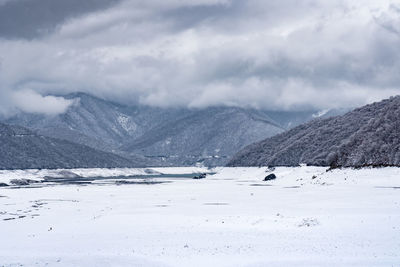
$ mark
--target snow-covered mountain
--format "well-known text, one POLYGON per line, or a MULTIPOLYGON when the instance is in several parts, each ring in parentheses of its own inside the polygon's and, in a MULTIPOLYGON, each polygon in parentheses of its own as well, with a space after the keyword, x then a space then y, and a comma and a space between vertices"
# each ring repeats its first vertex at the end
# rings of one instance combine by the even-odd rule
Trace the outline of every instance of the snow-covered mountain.
POLYGON ((130 107, 121 105, 82 93, 76 93, 65 96, 68 99, 76 99, 75 104, 69 107, 65 113, 54 116, 48 116, 40 114, 20 113, 12 117, 5 120, 6 123, 24 126, 34 130, 43 135, 59 138, 83 144, 103 150, 108 151, 118 151, 118 148, 126 141, 137 138, 141 136, 150 129, 160 123, 167 121, 171 118, 179 118, 181 113, 180 110, 165 110, 143 106, 138 106, 130 107))
POLYGON ((237 108, 216 107, 198 110, 187 110, 185 115, 172 121, 168 121, 160 124, 146 132, 143 136, 128 142, 121 147, 122 151, 132 152, 136 154, 149 155, 156 157, 173 165, 192 165, 196 163, 201 162, 208 166, 224 164, 229 157, 252 140, 259 140, 266 136, 271 136, 283 131, 284 129, 263 113, 255 110, 248 110, 237 108))
POLYGON ((294 128, 286 132, 248 146, 234 156, 228 164, 230 166, 294 166, 304 163, 310 165, 340 167, 383 166, 393 165, 400 166, 400 95, 386 100, 361 107, 344 115, 325 119, 318 119, 294 128))
POLYGON ((18 126, 12 126, 0 123, 0 169, 37 169, 46 168, 50 169, 55 168, 95 168, 100 167, 104 168, 113 167, 131 167, 144 166, 139 162, 135 162, 114 154, 98 150, 82 145, 63 140, 38 135, 28 129, 18 126))
MULTIPOLYGON (((233 154, 247 145, 282 132, 291 127, 312 119, 319 112, 315 111, 297 112, 287 112, 267 111, 230 107, 212 107, 201 109, 175 108, 160 108, 138 105, 127 106, 115 103, 82 93, 76 93, 65 96, 70 99, 76 99, 75 104, 69 107, 65 113, 55 116, 22 113, 7 119, 6 123, 24 126, 34 130, 42 135, 64 139, 122 155, 132 157, 136 160, 143 156, 147 158, 147 165, 179 166, 192 165, 199 163, 207 165, 224 165, 233 154)), ((328 113, 323 116, 328 116, 333 113, 328 113)))

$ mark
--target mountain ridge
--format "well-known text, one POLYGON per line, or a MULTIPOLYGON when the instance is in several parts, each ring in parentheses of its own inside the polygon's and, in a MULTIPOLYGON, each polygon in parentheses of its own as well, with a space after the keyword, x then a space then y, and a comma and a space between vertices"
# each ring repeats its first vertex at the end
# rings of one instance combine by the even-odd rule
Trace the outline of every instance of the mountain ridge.
POLYGON ((249 108, 232 107, 184 108, 161 108, 138 105, 124 105, 83 93, 73 93, 62 97, 76 100, 65 113, 53 116, 48 116, 36 114, 21 113, 5 120, 5 123, 27 127, 41 135, 57 138, 86 145, 103 151, 110 152, 139 161, 145 162, 149 166, 187 166, 199 164, 210 166, 225 165, 230 157, 247 145, 284 131, 286 129, 312 118, 316 111, 291 112, 258 110, 249 108))
POLYGON ((90 147, 74 143, 64 140, 38 135, 30 130, 20 126, 16 126, 0 123, 0 169, 35 169, 82 168, 100 168, 123 167, 142 167, 141 163, 136 163, 131 160, 122 157, 111 153, 100 151, 90 147))
POLYGON ((380 102, 376 102, 356 109, 343 115, 325 119, 317 119, 294 128, 288 131, 250 145, 240 151, 228 162, 227 166, 296 166, 302 163, 309 165, 340 167, 385 166, 400 166, 400 110, 400 96, 395 96, 380 102))

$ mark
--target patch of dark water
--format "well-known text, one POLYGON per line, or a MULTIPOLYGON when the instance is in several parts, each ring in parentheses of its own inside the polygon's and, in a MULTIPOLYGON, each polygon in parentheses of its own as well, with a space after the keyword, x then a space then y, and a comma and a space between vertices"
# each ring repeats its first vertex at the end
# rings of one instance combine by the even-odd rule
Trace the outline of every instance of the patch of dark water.
POLYGON ((115 185, 155 185, 159 184, 172 183, 172 181, 163 179, 192 179, 196 176, 201 175, 201 173, 175 174, 155 174, 136 175, 126 176, 107 176, 84 177, 78 176, 68 175, 64 177, 54 177, 48 176, 44 177, 41 181, 36 181, 29 183, 32 180, 21 179, 28 182, 25 184, 17 184, 6 186, 10 189, 33 188, 40 188, 61 185, 76 185, 81 186, 96 185, 100 186, 115 185))
POLYGON ((136 185, 140 184, 149 185, 161 184, 168 183, 172 183, 172 181, 145 181, 147 180, 141 181, 131 181, 123 180, 122 180, 115 181, 115 184, 118 185, 132 185, 132 184, 136 185))

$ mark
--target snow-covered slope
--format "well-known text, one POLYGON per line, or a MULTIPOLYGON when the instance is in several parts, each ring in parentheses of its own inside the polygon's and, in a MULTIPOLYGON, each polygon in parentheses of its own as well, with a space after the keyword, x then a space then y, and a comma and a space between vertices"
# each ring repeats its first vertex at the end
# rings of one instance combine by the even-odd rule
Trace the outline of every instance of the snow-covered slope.
POLYGON ((161 116, 161 111, 155 110, 148 111, 145 107, 141 110, 130 108, 110 102, 82 93, 75 93, 66 96, 66 98, 75 100, 75 102, 65 113, 55 116, 47 116, 38 114, 20 113, 13 117, 6 119, 7 123, 19 125, 31 128, 36 130, 41 134, 64 139, 88 145, 105 150, 110 150, 118 148, 123 142, 130 138, 135 138, 140 136, 146 131, 158 122, 154 117, 161 116))
POLYGON ((260 140, 266 136, 272 136, 285 130, 266 115, 255 110, 247 110, 239 108, 232 108, 222 107, 188 111, 186 116, 159 125, 148 131, 144 135, 125 144, 121 149, 126 151, 160 158, 168 163, 168 165, 179 166, 193 165, 200 162, 206 166, 224 165, 230 156, 253 140, 260 140))
POLYGON ((319 166, 347 167, 352 166, 356 167, 373 165, 380 166, 400 165, 400 95, 386 100, 359 108, 344 115, 326 119, 318 119, 294 128, 286 132, 251 145, 245 148, 234 156, 228 165, 233 166, 296 166, 302 163, 319 166))

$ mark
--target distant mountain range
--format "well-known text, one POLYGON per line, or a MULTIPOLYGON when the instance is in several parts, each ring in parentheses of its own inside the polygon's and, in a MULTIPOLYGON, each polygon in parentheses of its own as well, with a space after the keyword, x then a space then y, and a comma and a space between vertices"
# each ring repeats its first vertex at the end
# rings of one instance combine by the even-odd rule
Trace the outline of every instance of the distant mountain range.
POLYGON ((40 136, 29 130, 23 127, 7 125, 0 123, 0 169, 40 169, 45 168, 49 169, 62 168, 97 168, 120 167, 131 167, 138 166, 143 163, 133 161, 114 154, 101 151, 82 145, 63 140, 48 137, 40 136))
POLYGON ((356 109, 344 115, 325 119, 317 119, 294 128, 286 132, 250 145, 235 155, 229 162, 227 166, 296 166, 302 163, 319 166, 346 167, 381 166, 400 166, 400 95, 386 100, 356 109))
POLYGON ((212 107, 201 109, 175 108, 160 108, 138 105, 129 106, 119 104, 82 93, 75 93, 63 97, 78 100, 64 113, 56 116, 22 113, 2 121, 8 124, 24 126, 36 132, 37 134, 85 145, 107 152, 111 152, 148 166, 185 166, 199 164, 209 166, 224 165, 232 155, 244 147, 252 143, 283 132, 288 129, 318 116, 328 117, 342 111, 321 112, 315 111, 293 112, 266 111, 233 107, 212 107))

